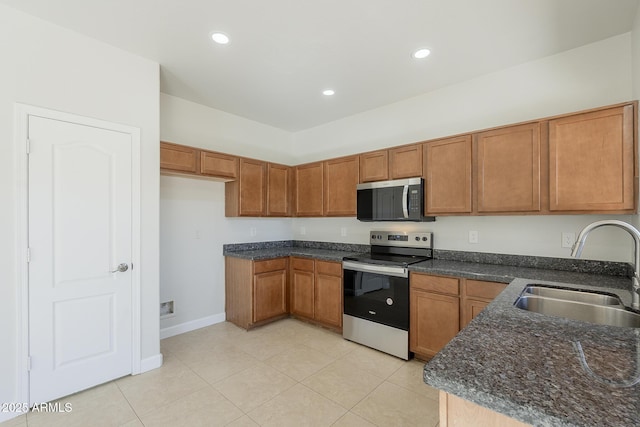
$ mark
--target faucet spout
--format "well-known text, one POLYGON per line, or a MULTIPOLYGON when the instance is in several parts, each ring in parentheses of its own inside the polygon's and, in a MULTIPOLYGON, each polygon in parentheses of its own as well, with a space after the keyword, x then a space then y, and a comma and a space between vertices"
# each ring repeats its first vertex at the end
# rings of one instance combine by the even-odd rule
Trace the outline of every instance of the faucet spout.
POLYGON ((640 276, 639 272, 640 264, 640 231, 631 225, 625 222, 617 220, 600 220, 592 223, 586 226, 579 234, 572 248, 571 256, 576 258, 580 257, 586 241, 586 239, 590 232, 597 228, 604 226, 614 226, 622 229, 628 232, 634 240, 634 273, 632 279, 631 289, 632 299, 632 308, 636 309, 640 309, 640 276))

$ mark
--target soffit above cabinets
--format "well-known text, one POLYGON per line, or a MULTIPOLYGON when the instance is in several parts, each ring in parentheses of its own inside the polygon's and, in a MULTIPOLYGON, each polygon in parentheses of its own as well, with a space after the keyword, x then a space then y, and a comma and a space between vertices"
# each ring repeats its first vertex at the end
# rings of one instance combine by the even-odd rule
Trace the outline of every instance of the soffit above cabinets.
POLYGON ((301 0, 239 1, 201 0, 0 0, 4 4, 157 62, 161 65, 161 92, 182 98, 289 131, 298 131, 422 94, 482 75, 631 31, 639 0, 453 0, 411 0, 400 2, 381 0, 301 0), (225 45, 214 44, 209 36, 216 31, 229 35, 230 42, 225 45), (418 48, 429 48, 432 55, 418 61, 411 54, 418 48), (335 90, 334 96, 322 95, 324 89, 335 90))

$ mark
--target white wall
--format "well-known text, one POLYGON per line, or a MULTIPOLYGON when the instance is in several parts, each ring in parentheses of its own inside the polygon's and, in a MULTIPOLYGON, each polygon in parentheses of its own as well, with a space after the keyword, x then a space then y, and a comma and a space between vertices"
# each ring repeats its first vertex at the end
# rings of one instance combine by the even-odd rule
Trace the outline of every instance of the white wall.
MULTIPOLYGON (((631 32, 586 46, 490 74, 433 92, 294 134, 294 145, 299 163, 446 136, 621 102, 634 99, 632 71, 632 53, 631 32)), ((583 216, 543 216, 439 217, 435 223, 425 223, 408 227, 433 231, 435 247, 441 249, 559 257, 569 257, 570 251, 560 245, 562 232, 578 232, 586 224, 605 217, 587 215, 583 216), (468 233, 471 229, 479 232, 479 244, 468 244, 468 233)), ((296 219, 294 223, 294 238, 300 240, 344 240, 340 233, 342 227, 347 227, 348 240, 357 243, 367 243, 367 231, 371 228, 404 228, 402 224, 363 224, 351 219, 334 220, 296 219), (306 234, 301 234, 301 227, 305 228, 306 234)), ((596 232, 590 237, 583 254, 584 258, 619 261, 630 261, 632 257, 631 239, 620 230, 608 228, 596 232)), ((616 218, 636 223, 637 215, 616 218)), ((635 48, 635 59, 639 60, 640 55, 635 48)))
POLYGON ((240 117, 179 98, 165 94, 161 94, 161 139, 165 141, 194 146, 215 151, 285 164, 293 164, 297 161, 292 152, 292 134, 286 131, 240 117))
POLYGON ((628 33, 552 56, 486 75, 416 97, 293 134, 296 159, 305 162, 457 134, 631 100, 632 95, 631 34, 628 33))
MULTIPOLYGON (((0 5, 0 55, 2 62, 0 69, 0 197, 2 204, 0 211, 0 299, 3 303, 0 318, 2 329, 2 344, 0 352, 0 402, 21 402, 17 389, 18 365, 16 360, 18 323, 16 246, 17 232, 17 183, 14 118, 14 105, 18 102, 137 127, 141 128, 142 242, 141 274, 142 300, 142 359, 159 357, 158 304, 158 223, 159 105, 159 72, 157 64, 0 5)), ((0 413, 0 421, 12 414, 0 413)))
MULTIPOLYGON (((174 176, 162 176, 160 182, 160 236, 160 295, 161 301, 174 300, 174 316, 162 319, 160 323, 162 336, 168 336, 224 319, 224 260, 222 256, 222 245, 226 243, 240 243, 292 239, 290 219, 226 218, 224 214, 224 183, 205 179, 197 179, 174 176), (251 234, 251 228, 255 228, 256 235, 251 234)), ((287 164, 295 163, 291 148, 292 135, 288 132, 165 94, 161 94, 161 140, 168 141, 243 156, 287 164)))
POLYGON ((224 320, 224 259, 222 255, 222 245, 226 243, 242 243, 260 241, 289 240, 291 236, 290 219, 224 218, 224 183, 203 179, 162 175, 160 181, 161 196, 160 205, 161 214, 160 227, 160 301, 174 301, 174 317, 163 318, 160 323, 162 336, 168 336, 224 320), (255 228, 256 235, 251 235, 251 228, 255 228))

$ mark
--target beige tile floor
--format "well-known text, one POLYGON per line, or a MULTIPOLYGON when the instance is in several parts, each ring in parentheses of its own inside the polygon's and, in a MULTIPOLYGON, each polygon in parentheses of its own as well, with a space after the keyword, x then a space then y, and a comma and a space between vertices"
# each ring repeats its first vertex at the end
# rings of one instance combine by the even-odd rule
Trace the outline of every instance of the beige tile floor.
POLYGON ((417 426, 434 427, 438 425, 438 392, 422 382, 422 362, 413 360, 407 362, 345 340, 338 334, 292 319, 286 319, 247 332, 229 323, 221 323, 160 341, 164 362, 162 368, 139 375, 126 377, 62 399, 59 402, 71 403, 73 410, 68 413, 32 413, 2 423, 1 427, 146 426, 325 426, 358 427, 417 426))

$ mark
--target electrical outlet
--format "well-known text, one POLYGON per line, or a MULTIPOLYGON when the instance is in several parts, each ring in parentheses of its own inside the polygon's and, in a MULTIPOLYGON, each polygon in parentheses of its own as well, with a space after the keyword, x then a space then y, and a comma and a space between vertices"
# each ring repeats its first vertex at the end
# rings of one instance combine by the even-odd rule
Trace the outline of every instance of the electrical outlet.
POLYGON ((478 242, 478 231, 469 231, 468 236, 469 243, 473 244, 477 244, 478 242))
POLYGON ((566 248, 571 248, 575 242, 576 238, 576 234, 572 232, 562 232, 561 243, 561 247, 566 248))
POLYGON ((252 237, 257 235, 257 231, 256 227, 250 227, 250 234, 252 237))
POLYGON ((300 228, 300 235, 306 235, 306 227, 302 226, 300 228))
POLYGON ((341 232, 341 236, 343 237, 347 236, 347 227, 341 227, 340 232, 341 232))

